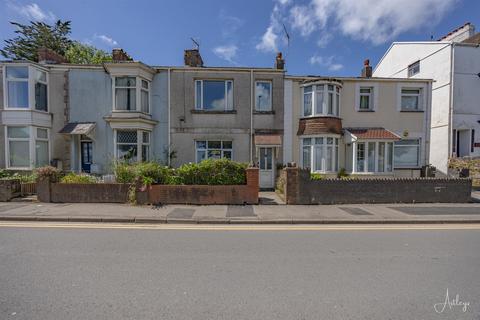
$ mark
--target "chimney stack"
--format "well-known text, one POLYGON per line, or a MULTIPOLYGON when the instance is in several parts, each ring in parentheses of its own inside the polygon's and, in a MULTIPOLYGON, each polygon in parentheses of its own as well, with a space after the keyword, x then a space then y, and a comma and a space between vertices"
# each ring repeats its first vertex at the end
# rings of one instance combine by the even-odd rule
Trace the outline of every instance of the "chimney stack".
POLYGON ((184 51, 184 64, 185 66, 196 67, 203 67, 203 61, 199 51, 199 49, 188 49, 184 51))
POLYGON ((48 48, 42 47, 44 48, 39 48, 37 52, 37 58, 39 63, 42 64, 56 64, 65 63, 67 62, 66 58, 54 51, 48 48))
POLYGON ((364 66, 361 73, 361 77, 366 78, 371 78, 372 76, 372 68, 369 63, 369 59, 366 59, 364 62, 364 66))
POLYGON ((275 64, 275 69, 283 70, 285 65, 285 61, 282 56, 282 53, 280 52, 278 52, 276 57, 275 64))
POLYGON ((113 62, 118 62, 131 61, 133 60, 123 49, 119 48, 115 48, 113 49, 112 50, 112 58, 113 62))

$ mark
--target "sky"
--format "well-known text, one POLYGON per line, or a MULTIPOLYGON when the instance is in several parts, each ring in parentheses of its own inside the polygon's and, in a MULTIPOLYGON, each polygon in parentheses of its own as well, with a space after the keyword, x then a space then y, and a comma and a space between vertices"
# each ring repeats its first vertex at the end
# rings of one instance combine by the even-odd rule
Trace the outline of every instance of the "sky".
POLYGON ((51 23, 59 19, 72 21, 72 38, 107 51, 113 48, 123 48, 135 59, 150 65, 170 65, 177 66, 183 64, 183 49, 193 48, 192 37, 200 43, 200 51, 206 66, 235 66, 272 67, 277 53, 281 51, 286 59, 287 73, 293 75, 358 76, 364 60, 368 58, 374 66, 380 59, 393 41, 420 41, 436 39, 467 22, 477 25, 480 32, 480 0, 241 0, 189 0, 129 1, 117 0, 45 1, 0 0, 0 41, 12 38, 15 30, 9 21, 27 23, 32 20, 51 23))

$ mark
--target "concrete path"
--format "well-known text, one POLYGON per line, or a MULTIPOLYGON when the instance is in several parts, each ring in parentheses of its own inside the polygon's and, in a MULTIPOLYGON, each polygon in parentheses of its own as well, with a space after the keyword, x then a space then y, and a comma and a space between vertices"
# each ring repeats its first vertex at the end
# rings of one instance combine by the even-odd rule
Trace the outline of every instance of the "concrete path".
POLYGON ((361 205, 300 205, 296 206, 282 205, 248 205, 244 206, 230 205, 194 206, 180 205, 152 206, 134 206, 126 204, 76 204, 28 203, 9 202, 0 204, 0 220, 51 221, 96 222, 178 223, 282 223, 286 224, 299 223, 430 223, 456 222, 463 223, 467 222, 480 223, 480 203, 454 204, 403 204, 361 205))

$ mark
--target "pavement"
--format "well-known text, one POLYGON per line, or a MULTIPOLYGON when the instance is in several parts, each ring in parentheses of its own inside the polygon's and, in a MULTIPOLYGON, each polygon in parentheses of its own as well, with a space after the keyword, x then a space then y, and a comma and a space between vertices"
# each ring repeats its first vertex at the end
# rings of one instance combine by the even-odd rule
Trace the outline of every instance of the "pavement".
POLYGON ((352 223, 480 223, 480 197, 478 193, 472 196, 479 196, 479 202, 459 204, 362 204, 342 205, 279 205, 279 200, 274 193, 263 194, 261 205, 212 205, 208 206, 176 205, 152 206, 134 206, 127 204, 62 204, 31 202, 14 202, 0 203, 0 220, 33 221, 92 222, 147 223, 190 223, 213 224, 306 224, 341 223, 345 224, 352 223))
POLYGON ((214 230, 204 225, 184 225, 182 230, 173 230, 174 225, 163 224, 147 225, 124 224, 121 230, 104 223, 78 226, 66 222, 63 227, 49 222, 14 222, 0 222, 0 320, 85 319, 179 319, 260 319, 264 320, 303 319, 344 319, 393 320, 416 319, 432 320, 445 319, 479 319, 480 311, 480 249, 480 225, 435 225, 432 229, 422 226, 378 225, 373 228, 318 225, 299 230, 302 226, 274 226, 264 231, 265 226, 219 225, 214 230), (456 302, 468 304, 465 310, 456 302))

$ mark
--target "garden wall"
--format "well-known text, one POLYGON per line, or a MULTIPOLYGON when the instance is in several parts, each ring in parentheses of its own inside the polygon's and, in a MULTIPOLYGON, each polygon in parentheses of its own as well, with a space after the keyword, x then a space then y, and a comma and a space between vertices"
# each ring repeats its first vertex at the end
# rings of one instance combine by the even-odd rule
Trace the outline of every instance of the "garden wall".
POLYGON ((283 193, 287 204, 350 204, 373 203, 461 203, 471 202, 471 191, 472 181, 468 179, 426 178, 389 178, 367 179, 335 179, 311 180, 309 171, 295 167, 286 168, 282 172, 281 177, 283 193))
POLYGON ((20 196, 20 180, 16 179, 0 179, 0 201, 2 202, 9 201, 13 198, 20 196))
POLYGON ((142 204, 192 204, 199 205, 222 204, 258 204, 259 180, 259 173, 258 168, 246 168, 246 185, 153 185, 149 187, 143 192, 137 192, 137 203, 142 204))

